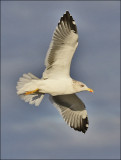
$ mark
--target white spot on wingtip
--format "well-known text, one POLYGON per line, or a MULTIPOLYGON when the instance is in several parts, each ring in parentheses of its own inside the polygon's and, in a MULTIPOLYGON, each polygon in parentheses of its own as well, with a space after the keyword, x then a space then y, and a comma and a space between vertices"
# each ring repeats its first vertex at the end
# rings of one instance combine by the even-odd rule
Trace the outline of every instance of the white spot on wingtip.
POLYGON ((73 24, 76 24, 75 21, 72 21, 73 24))
POLYGON ((86 127, 88 127, 88 124, 86 124, 86 127))

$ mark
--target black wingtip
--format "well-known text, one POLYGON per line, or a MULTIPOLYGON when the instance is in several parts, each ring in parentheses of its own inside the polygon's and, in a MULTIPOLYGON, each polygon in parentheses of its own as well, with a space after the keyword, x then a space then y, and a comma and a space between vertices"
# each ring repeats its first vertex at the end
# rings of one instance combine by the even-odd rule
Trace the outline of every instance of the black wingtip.
POLYGON ((82 117, 82 132, 85 133, 87 131, 89 123, 88 118, 87 116, 84 120, 82 117))
POLYGON ((65 11, 67 12, 65 13, 70 15, 69 11, 65 11))
POLYGON ((88 128, 89 123, 88 118, 87 116, 84 120, 82 117, 82 120, 80 124, 80 127, 75 127, 77 128, 71 127, 72 128, 77 131, 79 131, 85 134, 88 128))
POLYGON ((61 17, 60 22, 59 21, 58 25, 61 24, 62 20, 63 22, 66 21, 71 30, 73 30, 76 34, 77 32, 77 27, 75 22, 73 18, 70 14, 69 11, 65 11, 67 12, 62 16, 64 17, 61 17))

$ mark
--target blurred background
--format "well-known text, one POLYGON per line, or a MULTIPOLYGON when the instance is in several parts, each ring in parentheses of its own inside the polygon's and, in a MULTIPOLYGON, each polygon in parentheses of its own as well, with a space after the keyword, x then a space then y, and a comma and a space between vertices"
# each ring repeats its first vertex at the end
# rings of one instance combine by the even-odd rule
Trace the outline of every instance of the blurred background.
POLYGON ((120 156, 120 2, 118 1, 74 1, 44 1, 9 1, 2 1, 1 6, 1 88, 1 142, 2 158, 15 159, 28 159, 32 158, 35 159, 50 158, 63 159, 118 159, 120 156), (89 127, 86 134, 81 133, 70 128, 64 121, 56 109, 51 103, 46 95, 39 107, 26 103, 19 98, 16 93, 16 84, 20 76, 24 73, 31 72, 40 78, 45 67, 44 65, 44 61, 52 36, 54 30, 61 17, 66 11, 67 9, 76 21, 79 37, 79 45, 73 58, 71 69, 71 76, 75 79, 84 82, 86 85, 94 90, 94 94, 85 91, 77 94, 82 99, 86 106, 89 118, 89 127))

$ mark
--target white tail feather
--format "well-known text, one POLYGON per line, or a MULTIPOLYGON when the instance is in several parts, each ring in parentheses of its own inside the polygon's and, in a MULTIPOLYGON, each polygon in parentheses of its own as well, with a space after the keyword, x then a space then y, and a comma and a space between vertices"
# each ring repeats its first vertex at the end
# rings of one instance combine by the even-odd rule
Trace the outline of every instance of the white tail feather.
POLYGON ((37 84, 32 81, 35 80, 39 80, 39 78, 35 76, 31 73, 27 73, 29 74, 23 74, 23 77, 20 78, 18 82, 16 87, 17 91, 17 93, 21 98, 23 100, 26 102, 29 102, 29 104, 35 104, 35 106, 39 106, 39 105, 44 97, 44 94, 42 93, 36 92, 32 94, 26 95, 25 94, 26 91, 31 91, 37 89, 36 85, 37 84))

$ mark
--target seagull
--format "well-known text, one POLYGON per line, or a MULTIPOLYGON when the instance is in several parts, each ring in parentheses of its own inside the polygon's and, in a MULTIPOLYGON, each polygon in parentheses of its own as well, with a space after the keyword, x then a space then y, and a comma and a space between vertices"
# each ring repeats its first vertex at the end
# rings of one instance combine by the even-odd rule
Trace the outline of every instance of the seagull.
POLYGON ((89 88, 83 83, 79 81, 75 80, 70 77, 70 67, 73 56, 78 45, 78 38, 77 27, 75 22, 73 18, 70 14, 69 11, 65 11, 67 12, 61 17, 60 21, 53 34, 52 40, 49 47, 45 60, 45 65, 46 67, 41 78, 39 78, 35 76, 31 73, 23 74, 23 76, 19 78, 19 80, 16 87, 17 91, 17 95, 19 95, 21 99, 30 104, 34 104, 35 106, 39 106, 45 94, 49 94, 50 96, 49 98, 52 103, 57 109, 60 113, 65 121, 69 126, 75 130, 85 133, 87 131, 89 123, 86 108, 84 104, 81 99, 80 100, 76 94, 77 93, 82 91, 86 91, 93 92, 93 90, 89 88))

